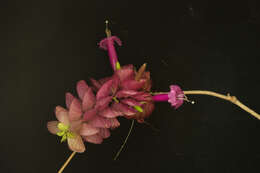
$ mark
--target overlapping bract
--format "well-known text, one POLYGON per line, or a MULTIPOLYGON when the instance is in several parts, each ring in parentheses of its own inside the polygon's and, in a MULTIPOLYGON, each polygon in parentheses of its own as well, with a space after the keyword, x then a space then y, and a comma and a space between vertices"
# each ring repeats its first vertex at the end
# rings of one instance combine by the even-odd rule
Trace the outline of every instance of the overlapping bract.
POLYGON ((47 126, 50 132, 54 134, 63 135, 62 139, 68 139, 69 148, 73 151, 78 152, 85 152, 85 147, 82 141, 98 144, 102 143, 104 139, 110 137, 110 129, 119 128, 120 124, 116 117, 123 116, 129 119, 135 119, 139 122, 143 122, 144 118, 148 117, 152 113, 154 106, 150 93, 151 83, 149 72, 145 72, 145 66, 141 67, 138 72, 134 71, 133 65, 127 65, 115 71, 114 75, 111 77, 104 78, 100 80, 91 79, 92 85, 91 87, 87 85, 85 81, 82 80, 78 82, 76 87, 79 99, 75 97, 70 93, 66 93, 66 105, 67 109, 57 106, 55 114, 58 120, 49 122, 47 126), (62 132, 58 127, 59 122, 65 127, 62 132))
POLYGON ((142 66, 138 72, 134 71, 133 65, 127 65, 120 68, 122 69, 115 71, 113 76, 109 78, 105 78, 98 81, 92 79, 93 89, 97 91, 97 100, 101 99, 106 99, 109 101, 111 111, 119 112, 125 117, 129 119, 135 119, 141 122, 153 112, 154 106, 150 92, 151 86, 150 73, 145 71, 145 66, 142 66), (137 107, 142 109, 136 109, 137 107))

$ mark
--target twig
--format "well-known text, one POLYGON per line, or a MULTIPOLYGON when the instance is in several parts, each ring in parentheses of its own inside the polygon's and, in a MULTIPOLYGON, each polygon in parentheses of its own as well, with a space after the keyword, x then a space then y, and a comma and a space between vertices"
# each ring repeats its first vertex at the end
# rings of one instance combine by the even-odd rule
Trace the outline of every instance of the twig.
POLYGON ((58 173, 62 173, 65 168, 71 160, 76 153, 75 151, 73 152, 72 153, 63 165, 58 172, 58 173))
POLYGON ((184 94, 187 95, 208 95, 216 97, 229 101, 234 104, 238 106, 242 109, 254 116, 256 118, 260 120, 260 115, 245 105, 240 102, 235 96, 230 96, 230 94, 225 95, 210 91, 193 90, 189 91, 184 91, 184 94))

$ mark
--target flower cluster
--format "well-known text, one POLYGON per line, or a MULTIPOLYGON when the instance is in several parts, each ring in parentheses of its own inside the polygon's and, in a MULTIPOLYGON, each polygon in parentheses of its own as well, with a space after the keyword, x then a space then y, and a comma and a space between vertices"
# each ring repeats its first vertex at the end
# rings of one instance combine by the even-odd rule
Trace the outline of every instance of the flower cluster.
POLYGON ((70 149, 75 152, 85 152, 85 146, 83 141, 96 144, 101 144, 104 140, 110 136, 110 130, 119 127, 120 124, 116 117, 122 116, 128 119, 134 119, 141 123, 154 111, 154 101, 168 101, 173 107, 177 108, 181 106, 185 97, 181 89, 177 85, 172 85, 170 93, 156 94, 152 94, 151 89, 151 83, 150 72, 146 71, 146 64, 142 65, 136 72, 133 65, 126 65, 121 67, 117 59, 113 41, 118 42, 121 46, 121 42, 116 36, 109 36, 111 31, 107 30, 108 36, 100 42, 100 47, 107 50, 109 54, 111 66, 114 71, 114 75, 99 80, 91 79, 91 83, 90 87, 84 80, 79 81, 76 86, 78 97, 73 96, 71 93, 66 93, 66 108, 59 106, 56 107, 55 113, 58 121, 51 121, 47 123, 47 127, 50 133, 60 136, 62 142, 67 140, 70 149))
POLYGON ((83 141, 98 144, 102 143, 103 139, 110 137, 110 129, 119 128, 120 124, 116 117, 123 116, 129 119, 135 119, 140 123, 151 114, 154 108, 154 104, 150 92, 151 86, 150 73, 145 70, 145 64, 137 71, 135 71, 133 65, 126 65, 115 71, 115 73, 110 77, 104 78, 99 80, 91 79, 92 86, 88 86, 86 82, 82 80, 78 82, 76 87, 78 98, 77 98, 70 93, 66 93, 66 108, 59 106, 56 107, 55 113, 58 121, 51 121, 47 123, 48 130, 52 133, 62 137, 61 142, 67 140, 70 150, 77 152, 85 152, 85 147, 83 141))

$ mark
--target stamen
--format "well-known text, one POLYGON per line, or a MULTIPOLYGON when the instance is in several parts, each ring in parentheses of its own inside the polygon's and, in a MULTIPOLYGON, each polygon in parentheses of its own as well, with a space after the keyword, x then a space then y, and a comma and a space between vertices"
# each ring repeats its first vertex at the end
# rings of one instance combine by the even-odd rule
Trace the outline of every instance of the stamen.
POLYGON ((111 32, 108 27, 108 25, 109 21, 107 20, 105 20, 105 23, 106 27, 105 32, 108 38, 109 37, 111 36, 111 32))
POLYGON ((108 25, 109 21, 107 20, 105 20, 106 28, 108 31, 108 25))
POLYGON ((177 96, 177 99, 180 99, 188 102, 192 104, 195 104, 195 101, 192 101, 188 99, 186 95, 182 94, 181 94, 177 96))

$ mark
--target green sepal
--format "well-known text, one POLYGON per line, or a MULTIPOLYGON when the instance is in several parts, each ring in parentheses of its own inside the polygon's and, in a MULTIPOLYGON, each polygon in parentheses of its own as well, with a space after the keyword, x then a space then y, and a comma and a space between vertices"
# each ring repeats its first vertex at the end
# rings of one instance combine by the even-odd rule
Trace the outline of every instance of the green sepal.
POLYGON ((75 136, 72 132, 68 132, 67 134, 67 138, 74 138, 75 136))
POLYGON ((66 133, 65 135, 62 136, 61 142, 62 142, 66 141, 67 137, 66 133))
POLYGON ((143 109, 139 106, 132 106, 139 112, 143 112, 143 109))
POLYGON ((69 125, 66 125, 62 123, 59 123, 57 127, 59 128, 59 130, 63 131, 67 131, 69 129, 69 125))
POLYGON ((58 132, 57 133, 58 136, 63 136, 65 133, 65 131, 60 131, 58 132))
POLYGON ((116 64, 116 68, 118 71, 121 67, 119 62, 117 60, 116 64))

